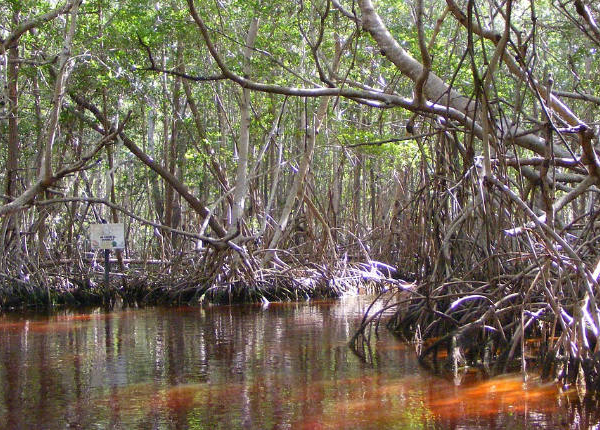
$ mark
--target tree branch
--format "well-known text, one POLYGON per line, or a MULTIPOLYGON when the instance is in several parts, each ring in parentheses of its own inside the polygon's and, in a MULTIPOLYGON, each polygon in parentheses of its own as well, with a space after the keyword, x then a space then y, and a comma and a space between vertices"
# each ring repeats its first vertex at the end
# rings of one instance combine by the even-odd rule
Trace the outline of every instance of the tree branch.
POLYGON ((11 214, 26 209, 32 203, 37 196, 48 189, 62 178, 70 174, 84 169, 86 165, 103 147, 114 139, 122 129, 129 116, 125 120, 118 129, 104 136, 94 148, 86 154, 81 157, 77 162, 62 169, 50 177, 40 177, 37 182, 20 195, 11 202, 0 207, 0 216, 11 214))
POLYGON ((81 197, 68 197, 64 198, 60 198, 38 201, 33 204, 36 206, 45 206, 59 203, 76 202, 82 202, 96 204, 102 204, 111 208, 119 211, 131 218, 144 224, 184 236, 203 241, 219 249, 223 248, 226 242, 234 238, 236 234, 239 234, 239 231, 221 239, 216 239, 202 235, 172 228, 162 224, 153 222, 139 216, 121 206, 104 199, 81 197))
POLYGON ((69 12, 76 2, 77 4, 82 0, 72 0, 67 2, 64 6, 60 7, 41 15, 35 17, 26 21, 20 25, 8 35, 6 39, 0 39, 0 55, 4 55, 7 49, 11 47, 24 33, 33 29, 41 25, 42 24, 51 20, 62 14, 69 12))
POLYGON ((157 66, 152 54, 150 47, 142 39, 138 34, 138 40, 140 44, 145 50, 148 56, 150 63, 150 67, 146 67, 141 70, 152 71, 166 74, 183 78, 184 79, 197 82, 206 82, 223 80, 227 79, 224 75, 202 76, 195 76, 173 70, 169 70, 161 68, 157 66))

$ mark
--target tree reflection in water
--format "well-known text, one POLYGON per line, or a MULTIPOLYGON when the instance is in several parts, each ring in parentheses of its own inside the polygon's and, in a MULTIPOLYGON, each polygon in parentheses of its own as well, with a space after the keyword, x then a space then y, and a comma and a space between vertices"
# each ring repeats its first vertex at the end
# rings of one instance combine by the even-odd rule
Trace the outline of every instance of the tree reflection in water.
POLYGON ((575 392, 561 393, 555 385, 531 381, 524 385, 518 374, 487 380, 471 380, 458 387, 450 381, 430 375, 419 367, 411 347, 400 343, 386 332, 376 341, 374 366, 362 363, 349 349, 346 344, 369 302, 367 298, 348 298, 338 302, 272 304, 266 308, 254 306, 155 308, 104 313, 98 310, 83 314, 64 311, 57 315, 7 315, 0 318, 0 428, 12 429, 117 428, 195 429, 234 428, 366 429, 381 428, 585 428, 599 422, 596 402, 580 401, 575 392))

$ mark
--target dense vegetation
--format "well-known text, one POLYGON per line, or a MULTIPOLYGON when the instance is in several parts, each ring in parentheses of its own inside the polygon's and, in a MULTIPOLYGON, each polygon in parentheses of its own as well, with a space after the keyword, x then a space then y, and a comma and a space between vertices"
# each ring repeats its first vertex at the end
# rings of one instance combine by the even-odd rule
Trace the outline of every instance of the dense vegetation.
MULTIPOLYGON (((375 282, 394 291, 381 298, 396 311, 389 327, 416 340, 439 339, 421 351, 424 362, 436 363, 440 350, 447 350, 454 369, 466 364, 505 369, 518 359, 525 370, 530 354, 525 339, 542 339, 535 355, 547 372, 600 389, 600 337, 598 223, 598 89, 599 9, 593 2, 584 0, 505 2, 462 0, 400 2, 367 0, 164 2, 92 0, 68 2, 9 0, 0 5, 1 165, 3 189, 0 272, 0 305, 124 299, 128 302, 176 300, 266 300, 336 294, 375 282), (126 224, 127 247, 115 257, 109 288, 102 284, 102 258, 89 247, 89 224, 107 221, 126 224)), ((382 314, 369 315, 354 344, 369 337, 368 326, 382 314)))

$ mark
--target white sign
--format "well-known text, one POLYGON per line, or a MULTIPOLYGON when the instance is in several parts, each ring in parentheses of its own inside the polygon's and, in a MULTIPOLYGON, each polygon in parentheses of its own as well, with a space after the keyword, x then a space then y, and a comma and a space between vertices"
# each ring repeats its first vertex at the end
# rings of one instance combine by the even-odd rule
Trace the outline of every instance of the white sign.
POLYGON ((115 223, 111 224, 90 224, 90 236, 92 249, 121 249, 125 248, 124 229, 124 223, 115 223))

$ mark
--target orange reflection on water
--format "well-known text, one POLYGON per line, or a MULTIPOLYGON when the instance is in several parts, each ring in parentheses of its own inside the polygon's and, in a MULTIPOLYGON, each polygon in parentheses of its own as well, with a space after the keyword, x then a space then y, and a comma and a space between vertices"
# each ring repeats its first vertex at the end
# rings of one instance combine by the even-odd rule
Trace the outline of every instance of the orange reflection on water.
POLYGON ((140 383, 117 388, 103 398, 98 399, 98 404, 104 408, 117 409, 122 413, 138 413, 149 414, 164 411, 173 414, 185 414, 196 408, 211 407, 218 405, 225 406, 227 402, 237 398, 243 391, 244 387, 237 384, 229 384, 211 385, 204 383, 185 383, 159 389, 154 383, 140 383))
POLYGON ((39 333, 54 332, 66 332, 77 329, 81 328, 85 325, 81 323, 63 322, 39 323, 31 323, 29 326, 29 330, 33 332, 39 333))
POLYGON ((51 320, 62 321, 81 321, 100 320, 104 320, 135 315, 139 315, 141 311, 134 309, 125 309, 109 312, 101 312, 97 311, 93 313, 82 314, 78 313, 68 313, 60 315, 61 314, 52 316, 51 320))
POLYGON ((457 387, 456 389, 434 390, 430 392, 429 405, 436 415, 445 418, 458 418, 466 415, 485 416, 497 415, 500 411, 524 412, 533 407, 540 412, 551 412, 557 409, 557 398, 560 394, 558 387, 553 383, 542 383, 536 380, 525 383, 520 375, 509 375, 494 378, 463 387, 457 387))
POLYGON ((16 322, 10 321, 12 322, 8 322, 0 323, 0 330, 16 331, 20 331, 24 330, 26 326, 28 321, 20 321, 16 322))
POLYGON ((96 321, 102 321, 125 316, 134 312, 129 310, 106 313, 72 314, 54 315, 48 318, 39 320, 37 319, 25 319, 17 321, 9 320, 2 322, 4 318, 0 318, 0 331, 7 331, 17 333, 26 330, 38 333, 67 332, 71 330, 78 329, 86 326, 90 323, 96 321))
POLYGON ((12 333, 17 333, 25 331, 28 331, 36 333, 62 332, 66 332, 83 327, 83 323, 76 321, 77 322, 65 321, 27 321, 12 322, 0 323, 0 331, 6 331, 12 333))
MULTIPOLYGON (((552 413, 558 409, 557 397, 561 395, 555 383, 544 384, 536 380, 525 383, 520 375, 509 375, 467 384, 463 386, 456 386, 445 379, 430 377, 407 377, 389 380, 384 377, 372 377, 339 381, 335 383, 339 393, 333 400, 332 407, 323 409, 321 416, 316 416, 302 423, 297 423, 297 428, 308 429, 350 428, 353 423, 357 427, 373 425, 384 427, 393 426, 429 425, 440 420, 449 421, 457 421, 467 419, 484 419, 501 414, 523 414, 531 410, 544 413, 552 413)), ((332 387, 331 382, 321 385, 332 387)))
POLYGON ((183 384, 172 387, 165 392, 161 400, 162 406, 175 413, 187 412, 193 408, 200 405, 200 403, 203 399, 202 393, 206 391, 206 386, 203 384, 183 384))
POLYGON ((300 403, 323 399, 321 406, 316 408, 316 414, 306 419, 293 423, 292 428, 308 430, 350 428, 406 428, 415 423, 431 422, 433 415, 423 404, 424 394, 424 388, 428 383, 428 378, 423 379, 416 376, 410 376, 398 379, 386 377, 385 375, 371 375, 366 377, 314 382, 303 392, 304 396, 296 396, 293 401, 300 403))

